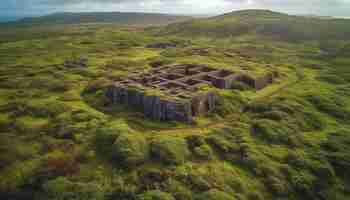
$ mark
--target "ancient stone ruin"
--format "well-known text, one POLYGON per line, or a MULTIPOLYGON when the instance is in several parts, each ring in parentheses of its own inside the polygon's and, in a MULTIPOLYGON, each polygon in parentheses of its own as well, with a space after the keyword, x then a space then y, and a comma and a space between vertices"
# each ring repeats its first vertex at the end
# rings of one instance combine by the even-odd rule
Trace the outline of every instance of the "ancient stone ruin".
POLYGON ((249 85, 254 88, 261 89, 273 82, 273 74, 270 73, 264 76, 258 78, 254 78, 244 73, 236 73, 228 70, 216 69, 203 65, 175 65, 155 67, 146 73, 134 73, 123 80, 119 81, 108 87, 106 94, 111 104, 120 104, 127 105, 138 110, 143 111, 146 117, 158 120, 170 120, 186 122, 191 122, 195 116, 199 116, 205 114, 214 110, 218 96, 213 88, 224 89, 230 89, 234 81, 239 81, 249 85))

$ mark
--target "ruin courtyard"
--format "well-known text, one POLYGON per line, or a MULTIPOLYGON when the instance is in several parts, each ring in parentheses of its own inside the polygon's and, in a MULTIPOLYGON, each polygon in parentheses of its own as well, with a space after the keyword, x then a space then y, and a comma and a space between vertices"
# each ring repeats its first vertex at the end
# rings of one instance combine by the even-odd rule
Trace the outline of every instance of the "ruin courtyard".
POLYGON ((146 72, 135 72, 121 80, 115 82, 108 87, 106 95, 111 105, 124 105, 129 106, 143 112, 146 117, 156 120, 160 120, 189 122, 193 121, 193 117, 201 116, 214 111, 216 103, 219 97, 216 91, 219 89, 231 89, 234 83, 240 82, 249 86, 254 89, 259 90, 265 87, 273 82, 275 74, 271 72, 255 77, 243 72, 234 72, 229 70, 213 68, 205 65, 182 64, 180 65, 175 65, 157 66, 146 72))

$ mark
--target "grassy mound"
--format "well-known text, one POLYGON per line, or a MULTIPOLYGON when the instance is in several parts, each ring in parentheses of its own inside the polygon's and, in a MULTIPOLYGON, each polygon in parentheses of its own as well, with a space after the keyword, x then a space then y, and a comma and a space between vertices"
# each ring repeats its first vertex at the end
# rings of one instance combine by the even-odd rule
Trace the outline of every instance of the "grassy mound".
POLYGON ((183 164, 186 160, 186 158, 189 154, 188 146, 187 145, 186 140, 185 140, 181 138, 173 138, 169 137, 171 138, 161 138, 155 141, 152 141, 151 146, 151 148, 152 156, 158 160, 164 163, 164 164, 175 165, 183 164))

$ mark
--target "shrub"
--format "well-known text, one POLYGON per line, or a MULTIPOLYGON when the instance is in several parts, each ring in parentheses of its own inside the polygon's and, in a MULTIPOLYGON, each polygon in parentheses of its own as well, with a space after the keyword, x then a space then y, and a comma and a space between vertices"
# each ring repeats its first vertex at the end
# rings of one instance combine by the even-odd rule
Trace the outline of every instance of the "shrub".
POLYGON ((143 194, 139 195, 137 199, 140 200, 175 200, 175 199, 171 194, 164 192, 163 192, 159 190, 150 190, 152 191, 148 191, 143 194))
POLYGON ((206 179, 209 178, 205 175, 199 173, 195 171, 189 171, 189 173, 187 176, 187 180, 193 189, 193 190, 202 192, 205 191, 206 191, 213 187, 212 186, 213 183, 206 179))
POLYGON ((305 111, 300 112, 298 117, 296 119, 299 126, 301 130, 306 131, 316 130, 320 130, 324 128, 325 127, 325 123, 322 119, 320 115, 318 113, 304 110, 305 111))
POLYGON ((6 130, 7 129, 11 126, 12 122, 12 121, 9 116, 8 114, 0 114, 0 131, 6 130))
POLYGON ((68 91, 67 91, 61 94, 63 95, 59 98, 59 100, 66 101, 79 101, 81 100, 81 96, 79 92, 80 91, 70 90, 68 91))
POLYGON ((245 99, 237 93, 232 93, 222 92, 221 94, 220 92, 220 97, 216 103, 216 105, 214 113, 219 115, 221 116, 225 116, 229 114, 242 112, 241 111, 241 109, 246 103, 245 99))
POLYGON ((288 195, 291 191, 291 188, 284 175, 281 173, 280 168, 273 163, 268 161, 264 161, 266 162, 261 162, 258 167, 260 172, 264 179, 264 183, 268 189, 276 195, 279 196, 284 196, 288 195))
POLYGON ((255 103, 248 106, 247 110, 254 113, 253 117, 257 119, 267 119, 276 121, 280 121, 286 124, 294 129, 304 131, 321 130, 324 126, 325 123, 319 113, 311 111, 313 109, 308 109, 309 104, 302 99, 298 98, 289 99, 283 98, 279 98, 272 101, 266 102, 255 103))
POLYGON ((313 173, 317 178, 316 187, 317 187, 316 189, 320 191, 320 190, 324 190, 331 187, 335 182, 335 171, 329 163, 321 162, 316 161, 316 162, 313 163, 311 171, 313 172, 313 173))
POLYGON ((281 144, 285 144, 293 146, 297 145, 300 143, 298 134, 295 129, 281 123, 278 123, 274 121, 270 120, 259 120, 254 122, 252 126, 252 130, 253 134, 260 136, 261 138, 270 143, 281 144))
POLYGON ((301 110, 303 110, 305 106, 302 105, 294 100, 277 100, 277 101, 272 103, 271 107, 271 111, 272 109, 283 112, 289 115, 290 116, 296 113, 301 110))
POLYGON ((175 165, 184 163, 186 159, 186 158, 189 154, 189 152, 187 144, 185 140, 181 138, 168 138, 164 137, 152 142, 151 147, 151 151, 153 156, 161 161, 165 164, 175 165))
POLYGON ((137 196, 137 192, 139 188, 135 185, 126 183, 124 179, 120 177, 118 177, 118 178, 114 180, 113 188, 113 192, 112 193, 108 198, 109 199, 116 199, 135 200, 137 196))
POLYGON ((236 199, 232 196, 224 192, 220 191, 216 189, 212 189, 200 195, 195 199, 198 200, 234 200, 236 199))
MULTIPOLYGON (((86 138, 91 136, 91 134, 97 133, 99 130, 103 131, 101 127, 106 124, 106 119, 104 115, 100 113, 87 110, 77 110, 70 112, 66 112, 61 114, 52 120, 52 123, 51 123, 53 131, 50 132, 52 135, 58 138, 73 139, 80 134, 86 138)), ((108 123, 107 125, 106 129, 108 129, 108 123)))
POLYGON ((195 155, 199 157, 201 159, 207 160, 211 160, 213 157, 213 152, 209 145, 205 145, 207 144, 203 145, 193 148, 195 149, 193 150, 195 155))
POLYGON ((205 144, 205 138, 202 136, 196 135, 192 135, 188 137, 186 137, 186 139, 190 149, 193 150, 194 148, 202 145, 205 144))
POLYGON ((218 135, 212 135, 207 138, 207 142, 211 145, 217 150, 221 153, 227 153, 231 152, 234 153, 238 151, 239 150, 239 146, 229 141, 222 136, 218 135))
POLYGON ((336 170, 336 174, 342 177, 346 177, 350 178, 350 131, 343 129, 340 130, 329 134, 329 135, 327 139, 322 145, 322 146, 329 161, 335 169, 336 170))
POLYGON ((58 178, 51 180, 46 183, 45 183, 43 187, 46 194, 45 195, 48 199, 53 200, 71 199, 80 200, 104 200, 105 198, 106 192, 103 187, 98 184, 94 183, 77 182, 73 182, 68 179, 65 177, 58 177, 58 178))
POLYGON ((113 158, 114 152, 114 143, 118 137, 122 134, 125 134, 132 133, 132 131, 126 123, 122 121, 116 121, 116 122, 108 124, 101 128, 97 129, 95 137, 95 144, 98 152, 102 155, 108 158, 113 158))
POLYGON ((193 195, 191 191, 185 186, 181 183, 175 180, 171 179, 167 182, 167 190, 171 193, 172 193, 176 200, 193 200, 193 195))
POLYGON ((346 97, 350 97, 350 84, 349 84, 342 86, 338 86, 335 92, 336 95, 338 95, 346 97))
POLYGON ((31 81, 29 87, 33 89, 47 89, 48 91, 57 92, 61 92, 68 91, 71 87, 71 83, 70 83, 66 81, 62 81, 55 78, 49 77, 39 77, 41 78, 36 78, 31 81))
POLYGON ((112 82, 107 79, 103 78, 99 78, 99 79, 89 82, 87 87, 86 88, 85 87, 84 94, 87 93, 94 93, 98 91, 99 90, 104 89, 112 82))
POLYGON ((314 182, 316 179, 316 177, 311 174, 307 171, 305 170, 301 170, 297 171, 293 170, 291 175, 290 176, 290 181, 293 187, 296 191, 304 193, 305 195, 309 197, 313 196, 313 188, 314 182))
POLYGON ((5 167, 11 164, 17 160, 17 143, 16 145, 11 137, 4 134, 4 135, 1 136, 0 143, 0 170, 5 167))
POLYGON ((342 85, 340 84, 345 84, 348 82, 341 77, 337 76, 333 74, 324 74, 320 76, 316 79, 327 82, 331 84, 342 85))
POLYGON ((278 121, 285 119, 287 119, 289 116, 285 113, 281 111, 270 111, 266 112, 263 112, 263 113, 259 115, 258 114, 259 118, 264 118, 273 120, 278 121))
POLYGON ((328 114, 337 118, 345 120, 349 120, 350 118, 350 111, 346 110, 344 107, 344 103, 339 100, 341 99, 337 99, 333 98, 334 99, 327 98, 320 96, 311 95, 306 97, 307 100, 316 106, 317 109, 328 114))
POLYGON ((264 199, 262 195, 259 193, 255 191, 253 191, 249 193, 248 196, 248 200, 263 200, 264 199))
POLYGON ((22 134, 27 133, 38 134, 49 130, 49 121, 46 119, 39 118, 35 118, 28 116, 24 116, 26 117, 20 117, 15 120, 14 126, 18 132, 22 134))
POLYGON ((286 160, 290 166, 292 166, 299 169, 307 169, 309 165, 310 161, 307 157, 307 155, 303 152, 292 151, 287 154, 286 160))
POLYGON ((70 154, 60 151, 56 151, 52 152, 47 155, 46 156, 43 161, 43 168, 42 172, 47 176, 51 177, 52 176, 59 176, 72 175, 78 173, 80 168, 79 169, 79 164, 76 159, 74 153, 71 152, 70 154))
POLYGON ((156 189, 165 184, 169 178, 169 174, 170 175, 168 170, 163 170, 159 168, 153 168, 155 167, 151 168, 145 168, 141 169, 138 171, 139 177, 140 188, 143 189, 149 190, 156 189))
POLYGON ((308 190, 308 192, 313 193, 320 191, 324 191, 328 189, 333 187, 335 182, 335 174, 333 169, 328 162, 324 159, 323 155, 316 152, 312 152, 312 157, 308 159, 307 154, 304 154, 296 152, 290 152, 287 157, 289 165, 295 168, 295 170, 289 169, 288 172, 288 176, 294 181, 294 187, 297 187, 297 190, 308 190), (301 174, 296 173, 301 171, 301 174))
POLYGON ((214 129, 211 133, 206 139, 206 141, 213 149, 217 151, 222 155, 227 156, 227 158, 231 159, 231 158, 236 156, 239 152, 243 152, 242 151, 244 147, 243 147, 247 141, 247 137, 240 135, 244 134, 248 131, 244 128, 229 128, 225 127, 227 128, 214 129))
POLYGON ((16 100, 7 104, 5 110, 10 111, 16 116, 27 115, 31 115, 37 117, 54 117, 68 110, 68 107, 63 103, 59 101, 55 100, 47 99, 48 100, 43 100, 31 102, 27 102, 22 100, 16 100))
POLYGON ((83 110, 72 111, 72 116, 71 116, 73 121, 76 122, 84 122, 89 121, 95 118, 95 116, 90 113, 83 110))
POLYGON ((88 110, 76 110, 71 112, 71 117, 74 123, 75 122, 86 122, 90 121, 95 120, 103 121, 105 118, 103 114, 96 112, 95 112, 88 110))
POLYGON ((279 196, 285 196, 289 194, 290 192, 290 188, 288 183, 282 179, 278 177, 270 176, 269 175, 266 179, 266 184, 269 189, 275 194, 279 196))
POLYGON ((231 89, 242 91, 248 90, 252 88, 248 85, 242 82, 236 81, 235 80, 232 84, 231 89))
POLYGON ((144 162, 149 158, 150 150, 149 145, 146 140, 142 135, 135 133, 131 133, 127 134, 122 134, 118 136, 113 145, 114 149, 114 153, 113 153, 115 157, 122 160, 127 165, 134 165, 139 164, 144 162))
POLYGON ((35 116, 42 117, 54 117, 68 110, 68 107, 63 103, 59 101, 53 100, 50 100, 46 101, 34 103, 30 105, 31 107, 32 112, 35 116))
POLYGON ((264 102, 255 102, 257 103, 249 104, 246 109, 251 112, 257 113, 261 113, 269 111, 271 111, 271 107, 268 103, 264 102))
POLYGON ((39 159, 31 159, 33 160, 29 160, 22 162, 17 162, 2 169, 0 176, 1 176, 0 183, 0 193, 5 192, 17 192, 23 186, 30 183, 32 179, 36 177, 39 171, 41 164, 41 160, 39 159))

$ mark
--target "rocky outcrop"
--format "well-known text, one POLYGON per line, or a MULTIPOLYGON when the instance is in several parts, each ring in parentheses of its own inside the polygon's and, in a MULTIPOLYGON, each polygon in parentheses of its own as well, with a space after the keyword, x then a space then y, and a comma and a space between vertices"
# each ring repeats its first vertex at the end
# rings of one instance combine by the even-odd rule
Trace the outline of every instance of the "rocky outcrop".
POLYGON ((177 45, 172 43, 153 43, 155 44, 150 44, 146 46, 146 48, 150 48, 163 49, 172 48, 176 48, 177 45))
POLYGON ((255 80, 255 89, 259 90, 264 88, 268 85, 272 84, 274 78, 272 73, 268 73, 270 74, 267 74, 256 79, 255 80))
POLYGON ((64 66, 71 68, 75 68, 84 67, 82 68, 88 67, 88 59, 83 57, 79 58, 69 59, 64 62, 64 66))

